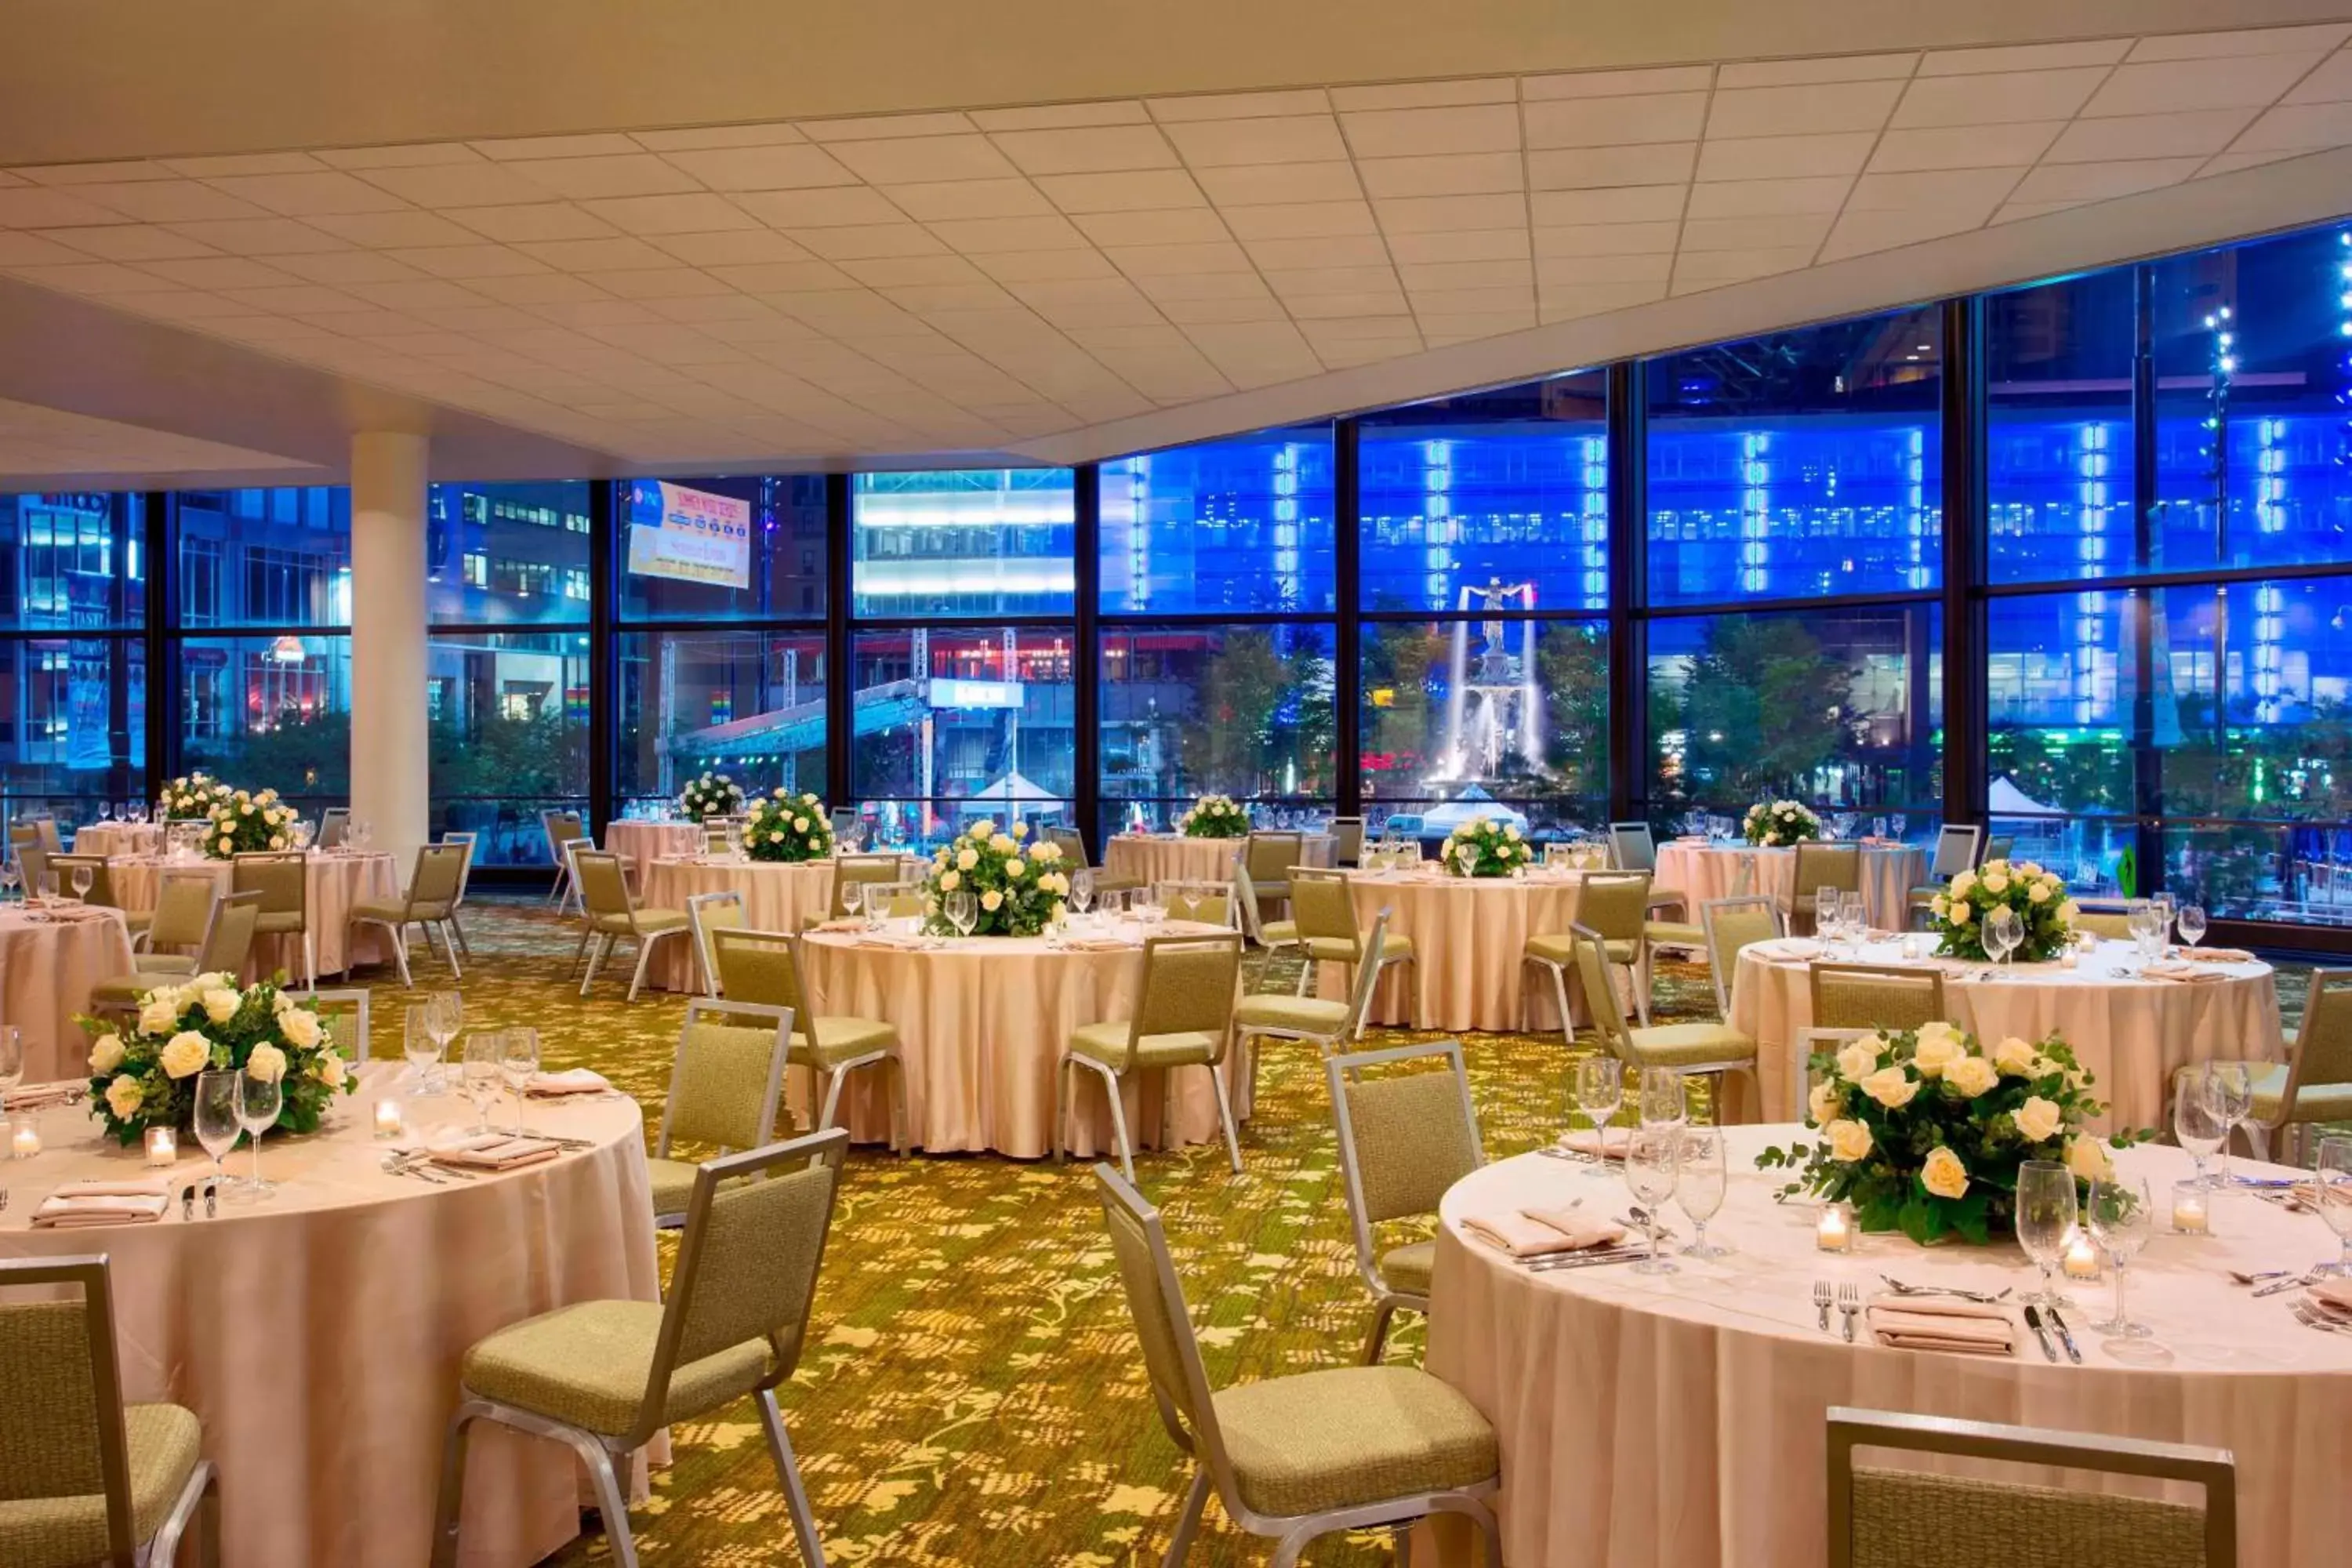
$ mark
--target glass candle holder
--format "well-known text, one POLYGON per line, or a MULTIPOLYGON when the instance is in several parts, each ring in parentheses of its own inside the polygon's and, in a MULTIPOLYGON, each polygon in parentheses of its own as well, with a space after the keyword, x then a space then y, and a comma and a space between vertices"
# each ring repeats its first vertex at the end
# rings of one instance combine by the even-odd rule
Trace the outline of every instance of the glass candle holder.
POLYGON ((1842 1254, 1852 1252, 1855 1244, 1857 1234, 1851 1205, 1842 1200, 1822 1205, 1816 1223, 1816 1245, 1818 1250, 1828 1253, 1842 1254))
POLYGON ((404 1131, 404 1119, 403 1102, 396 1097, 387 1096, 375 1101, 373 1111, 373 1135, 379 1139, 397 1138, 404 1131))
POLYGON ((178 1151, 176 1129, 169 1126, 154 1125, 145 1129, 143 1139, 146 1164, 155 1167, 169 1167, 176 1162, 178 1151))
POLYGON ((30 1118, 17 1120, 12 1124, 9 1143, 9 1156, 16 1161, 29 1159, 41 1152, 42 1143, 37 1125, 30 1118))
POLYGON ((2074 1280, 2096 1280, 2102 1272, 2102 1260, 2098 1246, 2088 1233, 2078 1227, 2068 1233, 2062 1257, 2062 1270, 2067 1279, 2074 1280))
POLYGON ((2195 1236, 2210 1235, 2210 1194, 2192 1179, 2175 1184, 2172 1190, 2171 1227, 2175 1234, 2195 1236))

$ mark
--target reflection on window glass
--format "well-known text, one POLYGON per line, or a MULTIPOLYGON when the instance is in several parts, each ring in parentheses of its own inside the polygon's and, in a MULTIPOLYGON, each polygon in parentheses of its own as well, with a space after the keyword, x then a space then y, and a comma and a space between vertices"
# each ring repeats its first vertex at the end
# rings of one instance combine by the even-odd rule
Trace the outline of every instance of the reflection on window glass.
POLYGON ((1070 627, 870 631, 856 635, 853 658, 855 733, 852 742, 852 790, 878 826, 920 842, 945 836, 980 817, 1068 820, 1074 782, 1075 638, 1070 627))
POLYGON ((0 815, 47 809, 68 824, 90 818, 100 803, 126 804, 144 798, 146 683, 143 644, 129 637, 0 637, 0 815))
POLYGON ((1682 617, 1654 622, 1650 628, 1647 690, 1654 815, 1671 825, 1693 810, 1737 818, 1759 799, 1790 796, 1825 810, 1885 817, 1889 833, 1929 826, 1941 794, 1941 611, 1936 605, 1898 605, 1874 608, 1682 617))
POLYGON ((142 626, 145 613, 145 528, 143 497, 134 494, 60 492, 0 494, 0 629, 89 631, 142 626))
POLYGON ((1328 801, 1337 784, 1329 770, 1336 728, 1331 658, 1334 631, 1326 624, 1254 626, 1177 626, 1122 628, 1101 634, 1101 793, 1107 831, 1139 821, 1153 828, 1168 826, 1200 794, 1226 794, 1239 800, 1299 805, 1328 801))
POLYGON ((1121 459, 1102 465, 1099 477, 1101 609, 1108 614, 1231 612, 1329 612, 1334 606, 1331 437, 1328 425, 1270 432, 1121 459))
POLYGON ((544 864, 547 857, 538 813, 583 804, 587 792, 589 648, 585 633, 456 634, 435 634, 428 646, 427 686, 432 806, 436 830, 476 832, 478 865, 544 864))
POLYGON ((339 802, 347 795, 350 739, 350 637, 310 632, 272 636, 188 637, 179 648, 180 766, 199 769, 253 790, 274 788, 298 803, 339 802))
POLYGON ((1389 821, 1400 834, 1441 837, 1459 822, 1478 815, 1516 816, 1536 830, 1594 825, 1607 813, 1608 648, 1605 629, 1597 623, 1496 618, 1481 620, 1367 625, 1362 638, 1362 789, 1369 826, 1389 821))
POLYGON ((857 475, 852 495, 854 614, 864 617, 904 617, 1068 614, 1074 607, 1075 500, 1073 474, 1068 469, 992 469, 857 475))
POLYGON ((1453 612, 1482 608, 1486 595, 1503 592, 1513 610, 1604 608, 1608 595, 1606 375, 1586 370, 1515 387, 1465 395, 1364 416, 1360 438, 1362 601, 1366 610, 1453 612))
POLYGON ((2132 400, 2136 320, 2131 269, 2121 268, 1987 297, 1984 312, 1987 372, 1989 534, 1987 549, 1991 581, 2005 582, 2094 578, 2134 568, 2132 400))
POLYGON ((616 792, 624 798, 674 798, 688 779, 709 771, 727 773, 749 793, 783 787, 793 792, 824 791, 826 724, 824 641, 822 635, 779 636, 748 632, 625 634, 618 638, 616 792))
POLYGON ((1930 308, 1699 349, 1652 362, 1648 374, 1649 584, 1654 603, 1689 604, 1927 589, 1940 582, 1940 319, 1930 308))
POLYGON ((351 520, 348 491, 338 486, 180 492, 174 499, 180 626, 190 628, 219 626, 345 627, 351 624, 351 520))
POLYGON ((427 617, 437 626, 585 623, 590 617, 589 484, 585 481, 494 485, 439 484, 430 487, 427 522, 427 617))
POLYGON ((825 480, 819 475, 615 481, 618 610, 623 619, 821 619, 825 612, 825 480))

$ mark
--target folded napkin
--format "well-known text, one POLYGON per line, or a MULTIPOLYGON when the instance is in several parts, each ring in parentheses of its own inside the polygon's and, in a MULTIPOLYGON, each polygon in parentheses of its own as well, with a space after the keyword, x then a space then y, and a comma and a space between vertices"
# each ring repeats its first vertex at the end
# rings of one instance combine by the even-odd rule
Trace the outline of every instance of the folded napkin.
POLYGON ((1802 938, 1780 938, 1750 944, 1761 956, 1772 959, 1807 961, 1819 958, 1824 951, 1822 944, 1813 940, 1802 938))
POLYGON ((1558 1141, 1559 1146, 1570 1152, 1587 1155, 1599 1154, 1601 1158, 1621 1160, 1625 1158, 1633 1130, 1620 1126, 1611 1126, 1597 1131, 1588 1129, 1564 1132, 1558 1141))
POLYGON ((2209 983, 2225 981, 2229 976, 2198 963, 2171 960, 2146 963, 2140 973, 2145 976, 2192 983, 2209 983))
POLYGON ((432 1147, 433 1163, 467 1169, 502 1172, 555 1158, 562 1152, 559 1144, 543 1139, 493 1132, 472 1135, 432 1147))
POLYGON ((1122 952, 1131 950, 1137 946, 1136 942, 1117 936, 1100 935, 1070 937, 1065 944, 1068 951, 1090 952, 1122 952))
POLYGON ((68 1103, 69 1096, 87 1087, 82 1081, 73 1080, 27 1086, 8 1091, 5 1097, 5 1109, 11 1111, 30 1110, 68 1103))
POLYGON ((2336 1317, 2352 1318, 2352 1281, 2338 1279, 2321 1279, 2307 1288, 2308 1295, 2336 1317))
POLYGON ((1678 844, 1702 846, 1709 842, 1706 835, 1685 834, 1677 836, 1674 842, 1678 844))
POLYGON ((2255 955, 2249 951, 2232 948, 2213 948, 2182 947, 2176 952, 2177 959, 2191 962, 2212 963, 2247 963, 2254 961, 2255 955))
POLYGON ((1623 1226, 1581 1216, 1574 1209, 1523 1209, 1498 1215, 1465 1218, 1465 1230, 1518 1259, 1613 1245, 1624 1239, 1623 1226))
POLYGON ((1884 1294, 1874 1297, 1865 1309, 1867 1324, 1878 1342, 1892 1347, 2006 1356, 2014 1353, 2013 1325, 2005 1308, 1951 1298, 1908 1298, 1884 1294))
POLYGON ((862 931, 857 937, 857 945, 882 947, 903 951, 919 951, 934 945, 938 940, 921 932, 883 931, 862 931))
POLYGON ((862 932, 866 929, 863 918, 838 918, 820 921, 811 928, 815 932, 862 932))
POLYGON ((603 1076, 591 1069, 576 1068, 560 1072, 541 1072, 533 1075, 527 1084, 527 1093, 534 1097, 554 1097, 610 1092, 613 1087, 603 1076))
POLYGON ((171 1177, 79 1181, 63 1184, 37 1208, 31 1224, 37 1228, 73 1228, 153 1222, 165 1215, 174 1184, 171 1177))

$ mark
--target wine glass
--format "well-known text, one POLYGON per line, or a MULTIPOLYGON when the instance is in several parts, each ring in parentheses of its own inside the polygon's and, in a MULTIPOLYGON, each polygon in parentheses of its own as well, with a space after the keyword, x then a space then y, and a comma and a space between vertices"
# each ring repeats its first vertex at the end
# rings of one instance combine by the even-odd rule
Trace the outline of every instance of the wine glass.
POLYGON ((1645 1068, 1641 1070, 1638 1092, 1641 1124, 1650 1128, 1675 1128, 1687 1124, 1686 1075, 1675 1068, 1645 1068))
POLYGON ((206 1070, 199 1073, 194 1089, 194 1130, 198 1142, 214 1162, 217 1186, 233 1193, 237 1184, 226 1172, 225 1156, 236 1146, 242 1131, 237 1113, 237 1081, 243 1075, 233 1070, 206 1070))
POLYGON ((94 884, 95 868, 88 864, 78 864, 72 868, 71 881, 77 903, 86 903, 89 891, 94 884))
POLYGON ((7 1096, 21 1085, 24 1060, 21 1031, 16 1026, 0 1026, 0 1110, 5 1110, 7 1096))
POLYGON ((2227 1188, 2231 1183, 2229 1168, 2231 1132, 2250 1117, 2252 1108, 2252 1081, 2251 1065, 2242 1061, 2218 1061, 2206 1064, 2206 1090, 2221 1122, 2221 1138, 2219 1150, 2220 1163, 2213 1185, 2227 1188))
POLYGON ((2077 1223, 2077 1187, 2074 1173, 2059 1162, 2028 1161, 2020 1164, 2014 1205, 2015 1232, 2021 1247, 2042 1271, 2042 1289, 2027 1299, 2041 1305, 2063 1306, 2066 1299, 2057 1290, 2054 1273, 2068 1236, 2077 1223))
POLYGON ((2021 919, 2014 909, 2003 906, 1992 910, 1985 917, 1983 941, 1992 960, 2005 967, 2016 950, 2022 942, 2024 934, 2021 919))
POLYGON ((968 889, 960 889, 947 894, 943 901, 943 911, 949 922, 960 938, 968 938, 976 924, 979 911, 975 896, 968 889))
POLYGON ((524 1118, 526 1095, 530 1082, 541 1068, 541 1047, 538 1030, 533 1026, 510 1027, 504 1031, 499 1059, 499 1071, 517 1105, 516 1137, 525 1136, 524 1118))
POLYGON ((1814 903, 1814 935, 1823 941, 1833 943, 1837 939, 1843 906, 1839 889, 1825 885, 1816 889, 1814 903))
POLYGON ((2132 1321, 2127 1314, 2126 1275, 2131 1260, 2147 1239, 2153 1224, 2153 1207, 2147 1181, 2115 1176, 2092 1180, 2084 1207, 2084 1220, 2093 1237, 2099 1243, 2114 1265, 2116 1279, 2115 1310, 2111 1320, 2091 1325, 2098 1331, 2124 1339, 2147 1338, 2152 1331, 2147 1325, 2132 1321))
POLYGON ((868 931, 878 931, 884 923, 893 894, 891 889, 882 883, 860 883, 853 897, 868 931))
POLYGON ((13 857, 0 861, 0 902, 16 897, 21 879, 21 872, 18 863, 13 857))
POLYGON ((1870 925, 1867 906, 1864 894, 1856 889, 1843 894, 1843 917, 1851 941, 1858 947, 1869 935, 1870 925))
POLYGON ((499 1081, 502 1041, 499 1032, 478 1030, 466 1036, 462 1060, 461 1079, 463 1096, 474 1106, 478 1118, 477 1133, 489 1131, 488 1108, 495 1100, 499 1081))
POLYGON ((403 1052, 409 1066, 408 1080, 421 1093, 427 1089, 437 1072, 442 1045, 433 1027, 433 1013, 429 1003, 408 1004, 404 1012, 403 1052))
POLYGON ((2160 929, 2156 907, 2150 900, 2135 899, 2126 903, 2126 923, 2143 963, 2157 956, 2151 949, 2158 939, 2160 929))
POLYGON ((1627 1187, 1640 1206, 1637 1214, 1649 1240, 1649 1255, 1633 1266, 1634 1273, 1656 1275, 1678 1271, 1678 1265, 1659 1256, 1659 1207, 1675 1194, 1677 1177, 1676 1160, 1678 1128, 1645 1126, 1633 1131, 1628 1139, 1624 1174, 1627 1187))
POLYGON ((2332 1135, 2320 1139, 2314 1181, 2315 1205, 2341 1244, 2340 1260, 2332 1265, 2323 1265, 2313 1272, 2328 1271, 2338 1277, 2352 1280, 2352 1136, 2332 1135))
POLYGON ((1622 1061, 1612 1056, 1597 1055, 1580 1058, 1575 1066, 1574 1083, 1578 1106, 1592 1123, 1595 1143, 1593 1166, 1587 1175, 1605 1178, 1608 1174, 1606 1156, 1606 1132, 1608 1124, 1622 1107, 1623 1099, 1622 1061))
POLYGON ((254 1169, 248 1184, 237 1190, 236 1202, 264 1202, 273 1196, 277 1187, 261 1177, 260 1151, 263 1135, 276 1122, 282 1104, 281 1086, 277 1079, 263 1080, 247 1070, 235 1073, 236 1116, 239 1124, 251 1139, 254 1169))
POLYGON ((2228 1131, 2209 1083, 2210 1067, 2197 1066, 2182 1069, 2175 1087, 2173 1125, 2177 1144, 2190 1155, 2195 1164, 2195 1184, 2203 1189, 2215 1184, 2207 1171, 2207 1163, 2222 1144, 2228 1131))
POLYGON ((428 1026, 437 1045, 436 1058, 432 1074, 432 1086, 436 1091, 442 1084, 437 1058, 446 1053, 450 1043, 457 1038, 463 1027, 463 1005, 461 994, 457 991, 433 992, 428 998, 428 1026))
POLYGON ((2180 940, 2193 950, 2200 943, 2207 930, 2207 913, 2201 905, 2189 904, 2180 907, 2174 919, 2180 940))
POLYGON ((1072 910, 1082 917, 1087 913, 1094 897, 1094 879, 1090 869, 1081 868, 1072 873, 1067 900, 1072 910))
POLYGON ((1724 1144, 1719 1129, 1685 1127, 1680 1132, 1675 1199, 1697 1227, 1695 1240, 1682 1250, 1684 1256, 1706 1259, 1726 1256, 1729 1248, 1706 1241, 1706 1225, 1722 1205, 1728 1186, 1724 1144))

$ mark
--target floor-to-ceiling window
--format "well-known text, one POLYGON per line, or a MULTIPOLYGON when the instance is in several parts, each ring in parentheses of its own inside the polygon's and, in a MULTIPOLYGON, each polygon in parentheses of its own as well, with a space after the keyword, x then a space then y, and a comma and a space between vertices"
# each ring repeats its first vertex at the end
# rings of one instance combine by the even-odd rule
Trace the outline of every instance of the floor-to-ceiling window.
POLYGON ((145 798, 147 672, 145 650, 147 538, 144 499, 137 495, 68 492, 0 494, 0 816, 47 811, 68 824, 89 819, 101 807, 145 798))

